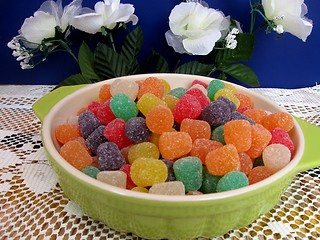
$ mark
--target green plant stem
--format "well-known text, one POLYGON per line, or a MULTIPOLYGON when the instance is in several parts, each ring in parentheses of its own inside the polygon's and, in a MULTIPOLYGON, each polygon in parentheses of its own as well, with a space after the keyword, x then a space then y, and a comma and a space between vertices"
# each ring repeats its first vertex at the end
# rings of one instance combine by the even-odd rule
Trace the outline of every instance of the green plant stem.
POLYGON ((47 42, 53 43, 57 43, 63 47, 72 57, 78 64, 78 60, 77 58, 72 51, 69 46, 65 41, 59 39, 57 40, 51 40, 47 42))
POLYGON ((78 59, 77 58, 74 54, 70 48, 68 44, 66 44, 63 40, 61 43, 62 47, 66 49, 66 50, 74 59, 78 64, 78 59))
POLYGON ((112 33, 111 32, 108 34, 111 45, 114 51, 115 53, 116 51, 116 50, 113 37, 112 33))
POLYGON ((213 67, 208 76, 212 75, 211 74, 217 70, 217 67, 213 67))
POLYGON ((253 7, 251 0, 249 0, 249 2, 251 9, 251 19, 250 30, 251 35, 253 32, 254 27, 256 18, 256 14, 253 7))

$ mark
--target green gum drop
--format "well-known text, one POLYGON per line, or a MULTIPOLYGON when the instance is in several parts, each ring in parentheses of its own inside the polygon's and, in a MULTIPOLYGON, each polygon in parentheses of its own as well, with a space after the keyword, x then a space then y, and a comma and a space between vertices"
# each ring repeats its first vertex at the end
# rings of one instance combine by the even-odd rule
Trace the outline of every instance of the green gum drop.
POLYGON ((126 95, 121 93, 113 96, 110 101, 110 107, 115 116, 124 120, 124 121, 128 121, 129 119, 137 116, 138 114, 138 109, 135 102, 126 95))
POLYGON ((174 162, 173 168, 175 176, 177 181, 182 181, 185 186, 185 190, 186 192, 199 190, 198 189, 201 187, 202 183, 202 163, 200 159, 196 157, 186 157, 178 159, 175 163, 174 162))
POLYGON ((212 175, 207 169, 204 165, 203 169, 202 180, 202 185, 200 189, 198 190, 201 191, 203 193, 215 193, 218 182, 219 181, 221 177, 219 176, 212 175))
POLYGON ((222 192, 237 189, 244 187, 249 185, 248 179, 246 175, 244 173, 236 171, 232 171, 223 176, 219 181, 217 185, 217 192, 222 192))

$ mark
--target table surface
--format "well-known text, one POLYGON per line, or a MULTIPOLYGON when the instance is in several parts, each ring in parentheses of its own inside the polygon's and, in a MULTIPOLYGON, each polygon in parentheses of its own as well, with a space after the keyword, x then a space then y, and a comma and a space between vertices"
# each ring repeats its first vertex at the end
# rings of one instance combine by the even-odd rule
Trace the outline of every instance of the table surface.
MULTIPOLYGON (((0 239, 136 239, 141 239, 130 233, 122 233, 114 230, 102 223, 94 220, 84 214, 75 203, 67 198, 60 187, 56 176, 49 164, 41 142, 40 129, 40 122, 34 114, 31 108, 34 102, 51 90, 54 86, 34 85, 0 85, 0 239)), ((315 168, 298 174, 272 210, 258 218, 255 222, 245 227, 231 231, 214 239, 320 239, 320 168, 315 168)), ((273 100, 292 114, 320 127, 320 85, 308 88, 292 89, 276 89, 258 88, 253 90, 273 100)))

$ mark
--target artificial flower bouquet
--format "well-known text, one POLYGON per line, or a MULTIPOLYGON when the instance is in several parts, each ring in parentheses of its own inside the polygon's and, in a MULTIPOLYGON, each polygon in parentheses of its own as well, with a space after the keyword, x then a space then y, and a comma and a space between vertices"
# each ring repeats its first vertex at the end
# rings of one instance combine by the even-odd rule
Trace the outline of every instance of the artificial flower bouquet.
POLYGON ((63 8, 61 0, 46 0, 31 17, 26 18, 18 34, 7 44, 13 51, 12 55, 17 58, 22 69, 31 69, 47 59, 49 55, 59 51, 67 51, 79 65, 79 74, 73 75, 61 82, 58 86, 91 83, 120 76, 151 72, 170 72, 192 74, 208 76, 215 74, 218 78, 226 80, 230 76, 252 86, 259 86, 259 81, 253 70, 246 66, 243 62, 250 59, 254 49, 254 34, 257 29, 264 29, 267 33, 274 31, 280 35, 290 33, 305 42, 313 27, 312 21, 305 17, 308 9, 303 0, 248 0, 251 8, 251 20, 249 32, 242 32, 241 23, 229 16, 225 16, 223 12, 210 7, 204 0, 186 0, 175 6, 168 15, 168 31, 161 34, 174 53, 182 58, 172 67, 166 59, 154 47, 147 59, 138 58, 143 46, 143 30, 138 26, 139 18, 134 13, 136 8, 131 4, 123 4, 118 0, 110 0, 98 1, 92 9, 82 6, 82 0, 74 0, 63 8), (80 31, 91 36, 91 40, 97 37, 97 43, 83 41, 75 53, 69 37, 76 31, 80 31), (262 21, 257 28, 258 16, 262 21), (125 32, 124 36, 120 37, 119 32, 125 32))

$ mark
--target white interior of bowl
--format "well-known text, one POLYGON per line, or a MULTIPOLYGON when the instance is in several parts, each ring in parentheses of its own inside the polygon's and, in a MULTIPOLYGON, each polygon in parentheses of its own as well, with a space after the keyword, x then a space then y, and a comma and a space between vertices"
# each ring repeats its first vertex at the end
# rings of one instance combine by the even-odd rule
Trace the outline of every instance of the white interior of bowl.
MULTIPOLYGON (((226 198, 246 193, 271 183, 292 171, 299 162, 302 156, 304 149, 304 138, 302 130, 295 120, 294 128, 290 134, 296 147, 295 154, 290 163, 285 167, 265 180, 249 186, 234 190, 225 192, 199 195, 177 196, 169 196, 150 194, 137 192, 119 188, 96 180, 84 174, 72 166, 63 159, 58 152, 59 146, 54 137, 54 129, 60 124, 67 121, 68 117, 75 116, 80 108, 85 107, 90 103, 97 99, 100 87, 107 82, 100 82, 98 83, 89 85, 67 96, 55 105, 44 119, 42 126, 42 130, 43 140, 47 150, 56 161, 61 166, 76 177, 83 180, 104 190, 123 195, 139 198, 164 201, 189 201, 210 200, 226 198)), ((120 77, 131 81, 142 80, 148 77, 152 76, 164 79, 170 83, 172 89, 178 87, 189 87, 194 78, 209 83, 213 78, 191 75, 173 74, 145 74, 122 77, 120 77)), ((273 112, 286 111, 267 98, 247 88, 234 84, 239 92, 250 95, 254 101, 256 108, 261 108, 267 111, 273 112)), ((114 79, 106 81, 110 84, 114 79)))

